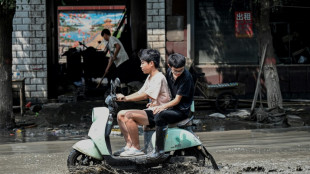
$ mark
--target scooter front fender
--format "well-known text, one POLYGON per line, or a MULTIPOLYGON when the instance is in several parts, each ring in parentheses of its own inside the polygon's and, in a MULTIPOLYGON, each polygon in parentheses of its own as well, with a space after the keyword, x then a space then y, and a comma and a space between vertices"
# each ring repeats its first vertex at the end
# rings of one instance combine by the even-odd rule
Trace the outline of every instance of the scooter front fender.
POLYGON ((102 156, 92 140, 90 139, 86 139, 88 140, 82 140, 78 142, 73 145, 73 148, 82 153, 98 160, 103 160, 102 156))
POLYGON ((104 155, 110 155, 110 152, 108 146, 110 146, 108 136, 106 139, 105 130, 106 132, 106 127, 109 115, 109 109, 105 107, 98 107, 93 109, 93 117, 95 121, 92 124, 89 131, 88 136, 91 137, 92 140, 101 154, 104 155))

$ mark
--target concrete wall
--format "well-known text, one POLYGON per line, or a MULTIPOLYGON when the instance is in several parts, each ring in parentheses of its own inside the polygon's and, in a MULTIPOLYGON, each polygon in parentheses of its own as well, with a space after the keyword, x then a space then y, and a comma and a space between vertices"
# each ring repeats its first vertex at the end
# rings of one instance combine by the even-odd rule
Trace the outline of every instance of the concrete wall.
MULTIPOLYGON (((205 82, 208 84, 215 84, 222 83, 239 82, 245 84, 245 96, 239 96, 242 98, 252 98, 255 92, 257 76, 259 67, 256 65, 197 65, 196 68, 199 72, 205 73, 205 82)), ((281 92, 284 99, 310 99, 310 65, 277 65, 277 69, 278 73, 281 92)), ((263 82, 263 93, 267 92, 266 91, 263 82)))
POLYGON ((163 68, 161 69, 164 73, 165 69, 165 42, 166 38, 165 31, 165 1, 163 0, 147 0, 147 44, 148 48, 158 49, 161 55, 161 62, 160 66, 163 68))
POLYGON ((12 71, 16 72, 17 68, 21 73, 21 77, 26 77, 25 83, 26 99, 35 102, 45 102, 47 99, 47 57, 46 53, 47 49, 46 42, 46 11, 45 0, 29 0, 29 4, 27 0, 16 0, 17 7, 16 8, 16 13, 13 20, 12 46, 13 62, 12 71))
POLYGON ((175 53, 179 53, 185 56, 189 56, 187 54, 187 1, 185 0, 166 0, 166 32, 167 30, 166 36, 167 40, 166 41, 166 52, 169 54, 175 53))

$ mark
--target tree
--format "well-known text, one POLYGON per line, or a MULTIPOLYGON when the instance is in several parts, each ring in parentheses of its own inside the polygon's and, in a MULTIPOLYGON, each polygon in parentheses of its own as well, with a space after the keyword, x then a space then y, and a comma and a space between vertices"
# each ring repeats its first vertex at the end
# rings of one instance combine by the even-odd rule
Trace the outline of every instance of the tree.
POLYGON ((280 2, 277 0, 253 0, 255 8, 256 21, 255 22, 257 30, 257 36, 258 44, 261 51, 268 42, 264 67, 264 74, 265 84, 267 91, 267 96, 268 108, 275 108, 279 107, 282 108, 282 97, 280 89, 278 73, 277 72, 275 57, 273 45, 272 38, 269 21, 271 8, 275 3, 280 2))
POLYGON ((15 12, 16 4, 16 0, 0 0, 0 129, 11 128, 14 126, 15 119, 14 118, 13 112, 12 83, 12 39, 13 23, 13 19, 15 12))

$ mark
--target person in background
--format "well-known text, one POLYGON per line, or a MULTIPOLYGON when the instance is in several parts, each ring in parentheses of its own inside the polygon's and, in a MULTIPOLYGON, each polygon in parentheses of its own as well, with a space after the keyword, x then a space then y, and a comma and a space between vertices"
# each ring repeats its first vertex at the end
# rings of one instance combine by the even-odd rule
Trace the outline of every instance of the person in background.
POLYGON ((129 58, 121 42, 116 37, 112 36, 111 35, 110 31, 107 29, 103 29, 101 33, 102 38, 103 36, 104 45, 106 45, 104 52, 109 51, 110 55, 109 61, 107 66, 105 70, 104 76, 111 75, 109 76, 113 79, 120 76, 119 74, 120 70, 126 68, 124 67, 129 58), (114 61, 114 66, 113 64, 114 61))

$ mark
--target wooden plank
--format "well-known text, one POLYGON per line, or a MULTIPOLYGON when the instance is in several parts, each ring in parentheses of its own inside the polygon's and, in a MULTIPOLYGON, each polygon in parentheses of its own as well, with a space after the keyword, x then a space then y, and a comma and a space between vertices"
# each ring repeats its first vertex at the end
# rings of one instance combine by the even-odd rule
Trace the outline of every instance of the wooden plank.
POLYGON ((262 71, 265 58, 266 51, 267 49, 268 43, 264 46, 263 51, 261 58, 260 67, 257 79, 256 87, 253 101, 250 112, 251 114, 251 116, 254 110, 255 104, 256 106, 257 98, 258 94, 261 89, 261 83, 260 85, 261 75, 262 71))

